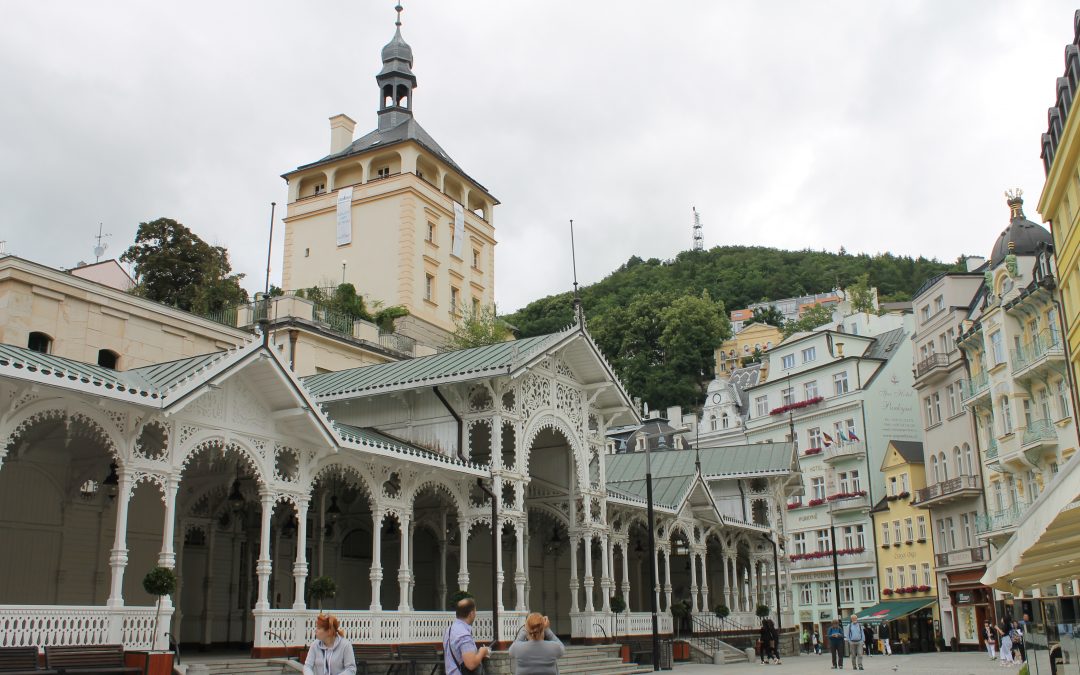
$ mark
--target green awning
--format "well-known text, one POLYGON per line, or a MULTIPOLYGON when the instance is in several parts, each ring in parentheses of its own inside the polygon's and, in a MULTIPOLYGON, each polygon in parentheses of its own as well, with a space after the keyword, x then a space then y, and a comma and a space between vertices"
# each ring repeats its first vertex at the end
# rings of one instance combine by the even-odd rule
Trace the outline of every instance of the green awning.
POLYGON ((892 621, 936 603, 936 598, 921 598, 919 599, 885 601, 857 613, 860 623, 870 623, 875 624, 887 621, 892 621))

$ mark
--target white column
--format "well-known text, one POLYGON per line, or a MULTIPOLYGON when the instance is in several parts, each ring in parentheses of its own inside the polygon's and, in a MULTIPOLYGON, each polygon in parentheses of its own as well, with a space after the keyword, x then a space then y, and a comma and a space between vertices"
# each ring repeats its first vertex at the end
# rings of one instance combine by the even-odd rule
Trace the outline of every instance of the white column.
POLYGON ((707 548, 702 550, 701 557, 702 574, 701 593, 701 609, 705 612, 711 612, 709 600, 709 596, 707 554, 707 548))
POLYGON ((601 561, 602 569, 601 583, 602 601, 602 611, 606 613, 611 613, 610 599, 612 584, 611 563, 613 558, 610 548, 610 538, 606 535, 602 535, 601 540, 601 549, 602 557, 601 561))
POLYGON ((672 603, 672 594, 671 573, 671 554, 670 549, 665 548, 664 552, 665 558, 665 582, 664 589, 667 609, 670 610, 672 603))
POLYGON ((414 594, 416 584, 415 563, 415 543, 416 523, 411 521, 409 537, 409 564, 410 576, 408 598, 408 602, 410 609, 415 607, 414 594))
MULTIPOLYGON (((496 578, 496 592, 495 605, 500 611, 504 609, 503 596, 504 584, 505 580, 504 576, 502 560, 502 527, 501 523, 495 523, 492 525, 495 529, 495 559, 493 562, 493 568, 496 578)), ((496 499, 501 491, 495 491, 496 499)))
POLYGON ((723 588, 722 594, 724 604, 728 607, 730 611, 734 611, 735 607, 732 598, 732 587, 730 569, 730 556, 724 551, 721 556, 723 572, 722 578, 723 588))
POLYGON ((579 594, 580 592, 578 584, 577 565, 577 554, 579 539, 575 534, 569 537, 570 543, 570 594, 571 602, 570 610, 573 614, 579 612, 579 594))
POLYGON ((258 579, 258 595, 255 609, 265 610, 270 608, 269 595, 269 582, 273 567, 270 557, 271 518, 275 502, 274 494, 265 489, 260 492, 260 498, 262 511, 261 516, 260 551, 256 566, 256 572, 258 579))
MULTIPOLYGON (((175 527, 175 518, 176 498, 179 485, 180 475, 171 475, 167 478, 165 490, 165 512, 163 529, 162 546, 158 561, 158 566, 176 570, 176 557, 174 549, 175 527)), ((162 601, 170 602, 167 595, 162 601)))
POLYGON ((400 547, 400 562, 398 575, 399 589, 399 604, 398 611, 409 611, 409 585, 411 581, 411 571, 409 565, 409 546, 411 526, 410 515, 402 513, 399 530, 401 538, 400 547))
MULTIPOLYGON (((324 489, 319 496, 319 515, 318 530, 319 534, 318 543, 318 572, 318 576, 324 576, 325 545, 326 509, 326 492, 324 489)), ((376 538, 378 534, 376 527, 376 538)))
POLYGON ((699 598, 698 593, 699 591, 697 577, 697 552, 691 549, 689 554, 690 558, 690 573, 691 611, 696 614, 699 610, 699 598))
POLYGON ((445 510, 441 513, 440 530, 438 540, 439 562, 438 582, 437 591, 439 598, 438 608, 445 610, 447 606, 447 557, 448 553, 447 536, 447 514, 445 510))
POLYGON ((304 497, 297 500, 296 506, 298 523, 296 530, 296 555, 293 569, 294 585, 294 600, 292 608, 296 610, 302 610, 306 609, 304 590, 308 572, 308 563, 306 558, 307 516, 309 502, 308 498, 304 497))
POLYGON ((629 608, 631 587, 629 580, 629 537, 627 540, 623 541, 620 548, 621 552, 622 566, 622 595, 628 609, 629 608))
POLYGON ((463 591, 467 591, 470 583, 470 574, 468 568, 468 557, 467 552, 468 546, 469 526, 464 519, 459 524, 459 561, 458 584, 458 590, 463 591))
POLYGON ((515 523, 515 540, 516 544, 515 559, 515 565, 516 569, 515 576, 516 600, 515 611, 527 611, 527 606, 526 591, 525 587, 526 583, 525 558, 525 525, 521 523, 515 523))
POLYGON ((584 564, 584 574, 585 606, 584 611, 590 613, 594 611, 594 582, 592 566, 592 535, 588 534, 583 540, 584 564))
POLYGON ((660 570, 659 559, 660 549, 654 549, 653 554, 654 558, 653 565, 654 576, 653 580, 653 590, 656 600, 656 605, 658 611, 663 609, 661 601, 661 595, 662 587, 660 583, 660 570))
MULTIPOLYGON (((207 549, 203 588, 203 612, 202 616, 203 622, 201 643, 209 645, 212 641, 212 617, 210 609, 211 598, 213 598, 213 566, 215 551, 215 523, 212 518, 206 525, 207 549)), ((232 602, 231 597, 226 602, 232 602)))
POLYGON ((107 602, 109 607, 120 607, 124 606, 123 593, 123 578, 128 559, 128 553, 126 541, 126 534, 129 502, 131 490, 131 480, 125 468, 118 467, 118 483, 116 501, 117 505, 116 524, 113 547, 110 553, 111 581, 110 586, 110 595, 107 602))
POLYGON ((382 526, 384 515, 382 511, 376 510, 372 512, 373 526, 372 561, 369 573, 369 579, 371 583, 371 604, 370 609, 374 613, 382 610, 381 599, 381 585, 383 578, 382 563, 381 558, 382 526))

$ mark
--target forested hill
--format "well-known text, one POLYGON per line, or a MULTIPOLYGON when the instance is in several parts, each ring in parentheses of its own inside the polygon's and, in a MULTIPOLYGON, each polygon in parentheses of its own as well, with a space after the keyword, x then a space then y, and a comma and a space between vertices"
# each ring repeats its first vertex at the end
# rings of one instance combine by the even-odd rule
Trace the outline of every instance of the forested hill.
MULTIPOLYGON (((713 374, 709 362, 718 337, 707 334, 713 331, 728 332, 727 312, 759 301, 822 292, 854 284, 864 273, 870 284, 878 289, 880 301, 907 300, 928 278, 958 266, 922 258, 811 251, 787 251, 762 247, 726 246, 704 251, 683 251, 674 260, 644 259, 635 256, 601 281, 580 290, 590 330, 633 394, 645 398, 654 406, 697 405, 702 384, 713 374), (703 309, 690 300, 701 300, 704 291, 708 309, 713 307, 721 326, 702 317, 703 309), (696 371, 705 377, 691 375, 696 371)), ((521 338, 558 331, 572 322, 572 298, 569 292, 535 300, 520 310, 502 317, 516 328, 521 338)))

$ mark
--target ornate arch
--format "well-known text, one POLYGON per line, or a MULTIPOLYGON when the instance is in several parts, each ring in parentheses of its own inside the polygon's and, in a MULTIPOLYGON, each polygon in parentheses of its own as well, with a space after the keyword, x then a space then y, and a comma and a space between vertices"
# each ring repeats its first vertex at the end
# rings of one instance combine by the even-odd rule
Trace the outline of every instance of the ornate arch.
POLYGON ((416 483, 414 487, 404 494, 403 500, 414 509, 416 498, 426 489, 431 488, 434 492, 443 494, 449 497, 457 513, 459 518, 464 517, 466 509, 464 500, 459 492, 445 482, 436 477, 430 477, 416 483))
POLYGON ((228 436, 217 431, 205 431, 195 434, 187 439, 177 455, 181 462, 180 467, 182 473, 194 458, 203 451, 218 448, 223 452, 228 451, 235 452, 240 460, 255 472, 257 482, 265 487, 268 483, 261 455, 252 447, 239 438, 228 436))
POLYGON ((557 432, 564 437, 570 449, 578 482, 579 488, 590 485, 587 474, 587 460, 583 455, 584 451, 581 440, 574 430, 573 423, 560 413, 549 411, 534 418, 526 424, 525 432, 522 436, 524 443, 520 446, 525 448, 523 466, 528 467, 530 462, 534 443, 539 433, 547 429, 557 432))
POLYGON ((31 402, 19 409, 10 419, 6 420, 0 433, 0 453, 4 453, 17 436, 38 422, 50 420, 78 419, 87 425, 106 446, 107 452, 120 463, 127 459, 126 447, 117 421, 100 411, 75 400, 54 397, 31 402))
POLYGON ((329 474, 335 471, 354 478, 361 491, 367 499, 369 507, 374 511, 376 507, 376 493, 373 489, 373 483, 370 477, 356 467, 342 462, 339 457, 331 455, 323 459, 312 472, 309 487, 312 488, 329 474))

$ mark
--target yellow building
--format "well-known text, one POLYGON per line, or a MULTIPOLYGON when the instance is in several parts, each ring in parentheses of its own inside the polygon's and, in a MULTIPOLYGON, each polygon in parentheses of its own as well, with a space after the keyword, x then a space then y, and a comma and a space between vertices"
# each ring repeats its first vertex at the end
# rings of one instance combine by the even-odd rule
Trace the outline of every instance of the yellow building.
POLYGON ((442 346, 460 311, 494 304, 495 237, 492 211, 498 200, 457 165, 413 116, 413 96, 417 83, 412 68, 412 48, 401 37, 400 27, 382 51, 383 68, 376 77, 380 103, 377 128, 354 141, 355 122, 344 114, 331 117, 329 154, 283 175, 289 186, 284 250, 283 287, 286 291, 351 283, 370 301, 406 307, 411 315, 398 321, 396 331, 429 345, 442 346))
POLYGON ((755 352, 764 352, 781 342, 783 338, 782 332, 773 325, 762 323, 752 323, 744 327, 731 338, 720 345, 715 352, 717 374, 727 373, 743 364, 743 360, 752 357, 755 352))
POLYGON ((1048 130, 1042 136, 1042 157, 1047 177, 1037 209, 1044 221, 1050 224, 1056 255, 1058 285, 1062 309, 1059 313, 1064 322, 1071 373, 1074 409, 1078 403, 1076 382, 1080 382, 1080 226, 1076 223, 1080 209, 1080 115, 1071 115, 1070 111, 1080 85, 1080 10, 1074 17, 1075 39, 1066 49, 1066 68, 1064 74, 1056 80, 1056 103, 1048 111, 1048 130))
POLYGON ((915 491, 924 487, 926 481, 922 443, 908 441, 889 441, 880 469, 885 479, 886 491, 872 511, 876 536, 879 586, 882 602, 861 613, 860 619, 872 624, 888 623, 892 642, 906 641, 916 651, 934 651, 936 637, 935 622, 939 617, 936 599, 933 540, 927 511, 913 505, 915 491))

